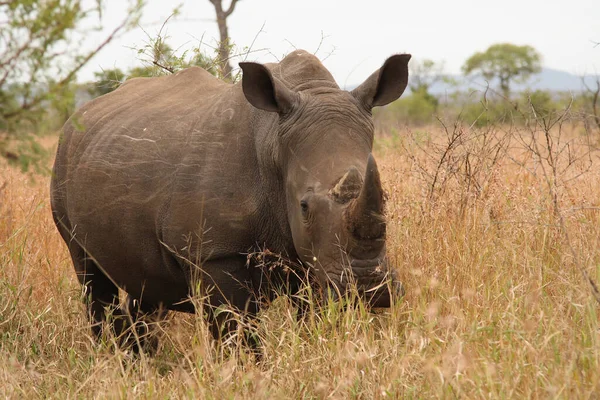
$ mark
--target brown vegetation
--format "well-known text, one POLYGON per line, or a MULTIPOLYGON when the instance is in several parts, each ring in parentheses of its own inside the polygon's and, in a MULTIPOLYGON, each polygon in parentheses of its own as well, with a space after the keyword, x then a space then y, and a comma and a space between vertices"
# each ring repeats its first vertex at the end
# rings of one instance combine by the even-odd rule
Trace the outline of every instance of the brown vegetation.
POLYGON ((107 343, 98 346, 91 338, 77 282, 67 252, 51 220, 48 199, 48 177, 23 174, 2 164, 0 172, 0 397, 82 397, 301 398, 454 398, 586 398, 600 392, 600 328, 597 305, 589 282, 581 276, 584 270, 594 281, 600 277, 599 225, 600 167, 595 139, 579 125, 547 124, 540 120, 522 127, 490 126, 479 129, 458 124, 413 130, 400 127, 396 136, 381 132, 376 143, 378 160, 388 197, 388 251, 408 292, 393 309, 373 314, 358 310, 343 310, 333 303, 319 316, 297 324, 290 302, 280 298, 259 320, 264 356, 259 366, 241 347, 229 355, 216 351, 201 317, 175 314, 162 327, 161 347, 155 357, 135 359, 107 343))

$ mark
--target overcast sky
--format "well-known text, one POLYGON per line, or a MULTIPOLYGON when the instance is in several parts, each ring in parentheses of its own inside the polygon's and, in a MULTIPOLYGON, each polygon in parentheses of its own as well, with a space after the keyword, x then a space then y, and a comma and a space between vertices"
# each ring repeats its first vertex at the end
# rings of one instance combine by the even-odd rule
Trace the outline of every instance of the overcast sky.
MULTIPOLYGON (((458 73, 465 60, 476 51, 483 51, 491 44, 502 42, 533 46, 542 54, 544 66, 578 74, 600 72, 600 43, 600 0, 501 0, 493 1, 477 0, 427 1, 377 0, 365 1, 343 0, 309 0, 297 1, 275 0, 240 0, 228 21, 230 37, 238 48, 251 47, 257 51, 248 55, 248 61, 271 62, 296 48, 315 52, 324 38, 317 54, 324 62, 341 86, 359 83, 380 66, 387 56, 401 52, 411 53, 415 59, 431 59, 445 62, 447 73, 458 73)), ((166 25, 169 45, 183 50, 198 46, 202 38, 204 50, 209 51, 219 41, 214 9, 209 0, 184 0, 180 1, 148 0, 140 26, 104 48, 79 75, 79 81, 92 80, 94 71, 116 67, 124 69, 140 64, 139 55, 129 47, 142 47, 147 40, 146 33, 154 36, 177 4, 182 3, 181 14, 166 25)), ((118 24, 126 11, 126 0, 107 0, 103 23, 108 29, 118 24)), ((102 37, 93 36, 86 43, 91 49, 102 37)))

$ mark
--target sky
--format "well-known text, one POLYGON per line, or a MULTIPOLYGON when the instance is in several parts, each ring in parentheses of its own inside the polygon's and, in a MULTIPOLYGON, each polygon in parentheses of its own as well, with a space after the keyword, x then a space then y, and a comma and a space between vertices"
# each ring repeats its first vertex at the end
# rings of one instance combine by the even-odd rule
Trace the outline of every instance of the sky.
MULTIPOLYGON (((342 88, 360 83, 381 66, 388 56, 395 53, 411 53, 414 59, 428 59, 444 62, 446 73, 458 74, 465 59, 495 43, 507 42, 519 45, 531 45, 541 53, 544 66, 577 74, 590 74, 600 72, 600 34, 600 2, 596 0, 507 0, 495 1, 477 0, 427 1, 375 0, 366 1, 342 0, 240 0, 228 21, 230 38, 239 50, 251 46, 252 52, 246 56, 247 61, 274 62, 296 48, 316 53, 342 88)), ((170 46, 181 51, 199 46, 210 53, 219 40, 213 5, 207 0, 148 0, 139 25, 110 44, 79 73, 78 81, 92 80, 95 71, 117 67, 125 70, 141 63, 139 54, 131 48, 142 48, 148 41, 148 35, 155 36, 176 5, 181 4, 181 13, 166 24, 165 30, 170 46)), ((84 46, 95 47, 112 28, 126 16, 128 2, 124 0, 105 0, 106 7, 102 21, 106 31, 87 37, 84 46)), ((226 7, 231 1, 223 0, 226 7)))

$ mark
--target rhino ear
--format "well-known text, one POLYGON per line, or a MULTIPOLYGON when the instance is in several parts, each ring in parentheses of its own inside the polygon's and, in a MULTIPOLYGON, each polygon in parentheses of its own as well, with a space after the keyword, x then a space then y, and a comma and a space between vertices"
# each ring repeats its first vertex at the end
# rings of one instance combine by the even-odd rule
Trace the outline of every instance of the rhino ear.
POLYGON ((241 62, 239 65, 243 71, 242 82, 243 93, 250 104, 257 108, 262 110, 284 114, 290 111, 297 100, 298 95, 289 89, 280 81, 271 74, 271 73, 264 65, 250 62, 241 62))
POLYGON ((380 69, 374 73, 363 83, 351 92, 353 96, 357 99, 369 109, 373 107, 385 105, 399 98, 405 90, 408 80, 408 63, 411 57, 411 54, 397 54, 388 58, 380 69))

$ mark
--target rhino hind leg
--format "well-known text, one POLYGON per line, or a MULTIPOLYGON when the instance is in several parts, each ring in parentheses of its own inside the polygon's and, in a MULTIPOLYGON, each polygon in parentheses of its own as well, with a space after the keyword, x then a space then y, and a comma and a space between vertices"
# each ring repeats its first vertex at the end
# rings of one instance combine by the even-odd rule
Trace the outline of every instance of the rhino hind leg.
POLYGON ((51 202, 53 219, 60 234, 67 245, 77 277, 83 289, 92 332, 96 339, 101 339, 107 315, 104 308, 110 306, 113 311, 108 313, 115 322, 115 331, 123 330, 124 315, 118 308, 119 301, 118 296, 118 288, 102 271, 84 249, 83 245, 77 240, 62 203, 62 196, 57 195, 56 189, 51 189, 52 197, 51 202))
POLYGON ((93 333, 97 340, 101 340, 109 328, 116 339, 119 348, 130 349, 135 353, 146 352, 150 354, 155 353, 158 347, 158 340, 154 331, 157 323, 165 317, 166 311, 163 307, 139 301, 128 295, 126 307, 120 306, 119 291, 114 282, 94 263, 87 260, 83 274, 76 268, 86 292, 90 294, 87 300, 88 311, 93 333))
POLYGON ((117 338, 120 347, 130 347, 134 352, 138 352, 142 349, 152 352, 157 348, 158 343, 151 331, 154 323, 165 317, 166 311, 161 307, 139 301, 128 296, 128 302, 126 310, 120 307, 119 290, 116 284, 104 273, 102 268, 88 255, 83 246, 77 239, 73 233, 72 225, 64 212, 61 202, 54 200, 52 213, 54 221, 61 236, 67 245, 78 280, 83 287, 92 332, 97 341, 101 340, 106 328, 110 327, 113 335, 117 338))
POLYGON ((118 338, 123 334, 129 325, 128 316, 119 306, 119 293, 118 288, 106 274, 102 270, 86 253, 80 246, 73 241, 69 243, 69 249, 75 270, 78 278, 83 287, 87 309, 93 335, 98 340, 102 338, 106 326, 110 326, 113 330, 113 334, 118 338))
POLYGON ((160 316, 164 316, 164 312, 155 307, 129 299, 128 306, 124 308, 120 306, 119 293, 118 287, 74 239, 67 243, 78 279, 83 287, 92 332, 97 341, 103 340, 108 328, 117 340, 117 344, 122 348, 129 348, 137 354, 141 349, 151 351, 156 349, 157 343, 150 341, 149 320, 158 320, 160 316))

